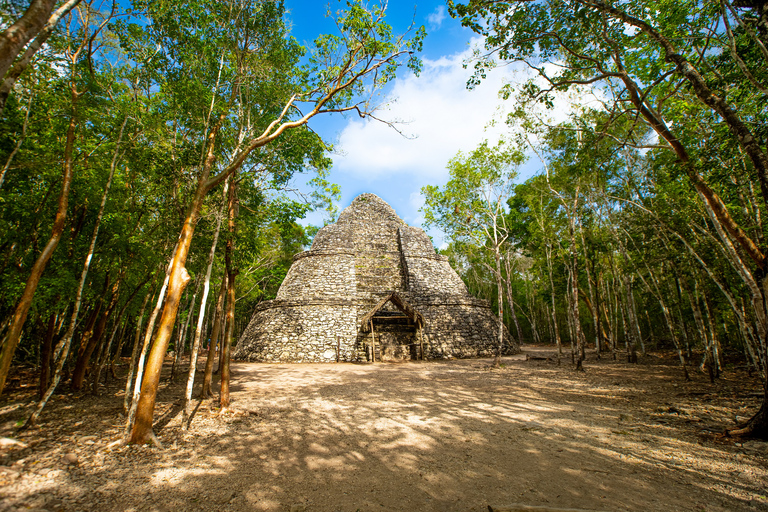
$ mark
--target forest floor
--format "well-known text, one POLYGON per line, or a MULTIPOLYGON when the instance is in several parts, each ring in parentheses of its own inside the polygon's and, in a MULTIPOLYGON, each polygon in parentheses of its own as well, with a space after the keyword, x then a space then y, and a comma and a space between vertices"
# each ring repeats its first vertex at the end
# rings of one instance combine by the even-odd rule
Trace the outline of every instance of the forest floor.
POLYGON ((768 510, 768 443, 725 438, 716 434, 757 409, 761 395, 757 380, 731 368, 713 385, 701 372, 692 372, 693 382, 684 382, 672 356, 653 354, 632 365, 589 355, 584 373, 575 373, 569 364, 556 365, 551 348, 527 346, 523 355, 504 358, 502 369, 490 369, 490 360, 360 364, 233 364, 232 410, 220 415, 214 400, 199 403, 189 432, 181 432, 181 400, 185 378, 170 384, 165 376, 158 396, 156 433, 164 448, 119 445, 123 425, 121 384, 116 380, 101 397, 60 393, 50 402, 37 428, 18 433, 14 429, 28 415, 34 402, 34 383, 23 380, 0 400, 0 483, 0 510, 209 511, 478 511, 517 504, 613 511, 717 511, 768 510))

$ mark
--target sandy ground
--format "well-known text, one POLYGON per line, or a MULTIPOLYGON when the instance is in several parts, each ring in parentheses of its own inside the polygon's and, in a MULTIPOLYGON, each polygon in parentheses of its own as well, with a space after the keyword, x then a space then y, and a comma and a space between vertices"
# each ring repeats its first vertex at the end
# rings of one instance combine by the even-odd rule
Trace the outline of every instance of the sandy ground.
MULTIPOLYGON (((683 382, 672 360, 649 356, 636 366, 610 360, 589 360, 584 374, 542 359, 527 360, 524 355, 505 359, 503 369, 490 369, 490 360, 387 364, 309 364, 299 365, 238 363, 233 366, 233 412, 219 414, 212 400, 199 404, 190 432, 183 434, 180 427, 183 383, 165 384, 158 400, 158 434, 164 449, 114 445, 122 430, 122 392, 118 381, 100 398, 59 394, 44 414, 40 427, 17 435, 12 428, 30 407, 31 391, 22 388, 4 396, 0 404, 0 434, 25 444, 4 442, 0 452, 0 510, 209 511, 479 511, 516 504, 612 511, 708 511, 768 510, 768 443, 723 439, 715 434, 758 406, 758 384, 740 371, 730 371, 713 386, 698 372, 691 383, 683 382)), ((528 347, 528 354, 549 355, 544 349, 528 347)))

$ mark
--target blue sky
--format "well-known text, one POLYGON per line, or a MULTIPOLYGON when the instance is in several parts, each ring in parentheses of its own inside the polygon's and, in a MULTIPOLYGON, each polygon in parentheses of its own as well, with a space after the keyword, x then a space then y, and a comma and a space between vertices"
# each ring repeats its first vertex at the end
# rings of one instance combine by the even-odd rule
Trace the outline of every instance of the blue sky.
MULTIPOLYGON (((337 153, 332 156, 334 164, 330 179, 341 186, 342 196, 339 207, 344 208, 361 193, 369 192, 377 194, 390 204, 409 225, 421 227, 422 217, 418 210, 422 203, 420 189, 427 184, 443 185, 448 179, 446 164, 459 150, 469 151, 486 138, 496 141, 504 131, 503 123, 487 131, 485 127, 509 108, 498 97, 498 90, 508 80, 514 80, 514 75, 509 68, 495 69, 482 84, 470 92, 465 88, 470 72, 461 66, 478 41, 474 34, 449 16, 444 2, 436 0, 412 2, 401 0, 389 2, 386 19, 399 32, 403 32, 413 19, 417 26, 424 25, 428 33, 421 56, 424 65, 422 73, 417 78, 404 68, 388 89, 385 108, 380 111, 380 116, 388 120, 406 121, 399 128, 411 137, 406 138, 382 123, 361 121, 357 116, 318 116, 309 125, 328 141, 336 145, 337 153)), ((286 0, 293 35, 307 47, 320 34, 335 31, 335 24, 325 16, 329 8, 334 12, 344 7, 344 2, 286 0)), ((529 176, 538 166, 528 164, 523 170, 521 180, 529 176)), ((322 224, 320 214, 311 214, 305 221, 314 224, 322 224)), ((431 232, 437 244, 442 242, 440 234, 431 232)))

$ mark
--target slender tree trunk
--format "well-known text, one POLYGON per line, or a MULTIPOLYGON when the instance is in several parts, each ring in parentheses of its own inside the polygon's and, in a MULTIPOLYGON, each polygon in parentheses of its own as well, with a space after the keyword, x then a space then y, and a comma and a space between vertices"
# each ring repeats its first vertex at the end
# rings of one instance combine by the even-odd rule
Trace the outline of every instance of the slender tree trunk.
POLYGON ((589 297, 591 305, 590 310, 593 322, 595 333, 595 350, 599 359, 602 348, 602 337, 599 314, 598 294, 597 285, 593 286, 593 281, 594 269, 590 269, 590 260, 594 266, 594 259, 590 259, 584 234, 583 226, 580 225, 580 233, 582 241, 582 250, 585 261, 585 268, 587 280, 589 297))
POLYGON ((56 315, 52 313, 49 317, 46 333, 42 343, 41 352, 40 377, 39 384, 39 399, 42 399, 50 382, 53 346, 53 340, 55 328, 56 315))
MULTIPOLYGON (((607 330, 604 337, 608 347, 606 350, 610 349, 612 353, 615 348, 615 331, 612 324, 611 317, 612 319, 612 313, 609 317, 609 308, 611 299, 609 295, 605 295, 607 300, 602 303, 602 308, 600 313, 602 313, 603 323, 606 326, 607 330)), ((607 287, 604 291, 608 292, 607 287)))
POLYGON ((713 318, 709 304, 709 300, 705 293, 703 297, 703 304, 704 304, 708 322, 708 329, 713 362, 714 363, 715 377, 719 379, 722 369, 722 361, 720 355, 720 344, 717 335, 713 318))
POLYGON ((549 304, 543 301, 544 313, 548 329, 548 333, 549 335, 548 339, 550 343, 554 340, 554 331, 551 312, 550 309, 551 309, 549 304))
POLYGON ((512 270, 510 260, 512 255, 508 254, 505 260, 505 265, 507 278, 504 281, 507 294, 507 300, 510 310, 510 314, 516 327, 517 335, 517 341, 521 346, 523 342, 523 337, 522 332, 515 309, 515 305, 511 288, 512 270))
POLYGON ((188 327, 192 319, 198 293, 201 282, 198 278, 195 290, 189 304, 187 317, 180 330, 175 348, 174 361, 171 371, 171 380, 175 379, 176 370, 178 367, 183 356, 186 343, 186 338, 188 327))
POLYGON ((143 444, 155 438, 152 429, 154 408, 163 362, 173 330, 181 296, 190 279, 185 264, 192 237, 204 196, 202 189, 199 185, 183 227, 181 236, 173 255, 167 295, 164 308, 152 346, 143 378, 138 405, 129 443, 143 444))
POLYGON ((707 371, 711 383, 714 383, 714 370, 712 362, 712 354, 711 347, 699 304, 699 300, 697 283, 694 284, 695 287, 693 293, 689 286, 683 281, 685 290, 689 300, 690 305, 698 332, 705 352, 705 356, 701 366, 701 371, 707 371))
POLYGON ((110 375, 112 379, 117 379, 117 374, 115 368, 115 364, 123 349, 126 341, 130 336, 129 332, 130 316, 123 322, 123 326, 118 337, 118 343, 115 349, 114 354, 110 353, 105 359, 103 366, 109 366, 108 371, 105 375, 105 385, 108 385, 110 375))
POLYGON ((40 32, 51 14, 57 0, 32 0, 24 15, 8 27, 0 36, 0 77, 4 77, 12 65, 18 54, 30 40, 40 32))
POLYGON ((155 403, 163 362, 175 323, 181 296, 189 281, 190 277, 185 266, 194 231, 207 193, 217 183, 207 181, 215 160, 214 144, 220 127, 220 122, 210 133, 208 139, 208 151, 203 169, 200 175, 195 192, 188 208, 186 217, 170 263, 171 270, 166 301, 155 338, 149 356, 138 402, 138 406, 129 442, 142 444, 156 439, 152 430, 155 403))
POLYGON ((128 325, 130 322, 130 315, 124 324, 124 327, 119 338, 117 347, 114 354, 109 358, 110 372, 114 378, 116 377, 115 373, 114 366, 121 355, 124 349, 125 344, 126 340, 130 337, 127 333, 128 329, 128 325))
POLYGON ((569 262, 567 262, 566 266, 568 273, 567 279, 566 300, 567 309, 566 320, 567 320, 572 364, 576 365, 576 331, 575 331, 573 314, 574 310, 573 305, 573 295, 572 291, 573 287, 573 271, 569 262))
POLYGON ((628 298, 630 311, 630 315, 635 334, 635 338, 641 346, 641 353, 644 357, 646 354, 646 350, 639 323, 639 321, 632 283, 632 278, 630 277, 630 283, 628 294, 628 298))
POLYGON ((93 352, 101 340, 105 330, 107 322, 110 318, 112 312, 117 301, 117 293, 120 282, 119 281, 112 287, 112 297, 107 308, 101 316, 87 344, 81 347, 72 377, 71 385, 72 391, 78 391, 82 389, 86 371, 93 352))
POLYGON ((638 328, 635 312, 633 306, 633 295, 632 280, 629 275, 624 277, 625 304, 626 316, 627 320, 625 328, 631 341, 627 346, 627 357, 629 363, 637 363, 638 361, 636 350, 637 345, 640 340, 641 334, 638 328))
POLYGON ((220 407, 223 411, 228 408, 230 404, 230 361, 231 345, 234 328, 234 300, 235 292, 233 284, 234 279, 234 275, 232 275, 228 288, 226 328, 222 341, 221 351, 220 384, 220 407))
POLYGON ((497 353, 493 363, 494 367, 498 368, 500 365, 503 348, 503 333, 504 331, 503 316, 504 311, 501 266, 501 257, 498 244, 496 244, 494 253, 495 261, 497 288, 498 314, 498 324, 497 353))
POLYGON ((92 394, 95 396, 99 396, 99 389, 103 368, 109 357, 116 333, 124 328, 120 328, 121 319, 119 315, 114 322, 107 344, 102 343, 97 357, 92 379, 91 383, 92 389, 92 394))
MULTIPOLYGON (((23 55, 14 62, 12 66, 4 76, 0 85, 0 115, 2 115, 7 99, 17 80, 27 68, 37 52, 48 39, 61 18, 71 11, 82 0, 68 0, 53 13, 32 42, 27 47, 23 55)), ((0 185, 2 180, 0 177, 0 185)))
POLYGON ((172 265, 169 263, 158 297, 156 304, 150 316, 146 329, 141 351, 137 365, 135 384, 130 407, 127 416, 125 433, 127 441, 132 431, 138 405, 138 401, 144 372, 146 356, 150 347, 156 319, 162 307, 165 297, 170 277, 172 265))
POLYGON ((556 296, 553 277, 553 271, 551 257, 551 247, 548 243, 545 248, 547 261, 547 265, 550 283, 552 312, 551 311, 555 337, 557 348, 557 358, 558 366, 560 363, 560 357, 562 354, 562 345, 556 311, 556 296))
MULTIPOLYGON (((622 330, 624 334, 625 350, 628 363, 636 363, 636 354, 634 346, 634 337, 629 327, 628 316, 626 304, 626 295, 623 299, 619 298, 618 307, 620 311, 622 327, 622 330)), ((626 285, 622 286, 622 288, 625 292, 626 285)), ((622 281, 622 283, 626 282, 626 276, 622 281)))
MULTIPOLYGON (((210 252, 203 287, 203 291, 195 334, 190 355, 190 360, 182 417, 182 429, 186 431, 189 426, 190 409, 198 356, 203 327, 206 315, 206 305, 210 287, 210 281, 213 265, 215 258, 215 253, 220 231, 223 212, 217 216, 216 227, 210 252)), ((225 186, 225 195, 227 190, 225 186)))
MULTIPOLYGON (((98 395, 98 384, 100 376, 104 366, 110 357, 111 346, 117 329, 114 329, 107 345, 106 356, 98 358, 98 364, 96 372, 96 377, 94 381, 93 395, 98 395)), ((145 280, 136 287, 120 310, 115 322, 116 328, 120 323, 126 310, 136 295, 145 285, 151 278, 149 275, 145 280)), ((123 327, 120 334, 120 341, 116 357, 119 356, 119 352, 122 348, 124 336, 123 335, 128 323, 126 322, 123 327)))
POLYGON ((569 226, 571 246, 570 250, 571 254, 572 312, 573 324, 577 347, 576 370, 579 371, 583 370, 584 350, 584 336, 580 320, 579 305, 578 263, 578 255, 576 245, 575 220, 578 202, 579 193, 578 186, 574 197, 573 209, 570 217, 569 226))
POLYGON ((144 299, 141 310, 136 321, 137 322, 136 329, 130 361, 128 374, 126 378, 126 382, 123 406, 123 412, 127 415, 129 411, 129 400, 131 396, 131 386, 133 383, 133 378, 136 367, 139 348, 139 342, 141 335, 141 326, 147 303, 153 293, 152 291, 149 291, 144 299))
POLYGON ((225 257, 228 284, 227 313, 227 330, 222 342, 222 356, 220 398, 221 411, 227 409, 230 404, 230 355, 235 323, 235 305, 236 301, 235 284, 235 279, 238 273, 234 261, 237 207, 237 185, 236 176, 234 173, 230 179, 228 194, 228 238, 226 246, 225 257))
MULTIPOLYGON (((78 124, 76 110, 78 95, 73 87, 71 91, 72 105, 72 112, 67 131, 64 155, 64 166, 62 180, 62 186, 58 202, 58 206, 49 240, 33 265, 21 297, 15 309, 5 342, 0 353, 0 394, 3 390, 10 368, 37 286, 48 263, 60 241, 64 228, 67 213, 69 194, 72 182, 75 133, 78 124)), ((0 43, 0 55, 6 56, 5 51, 0 43)), ((0 75, 5 72, 0 63, 0 75)), ((49 1, 51 7, 48 12, 52 9, 53 2, 49 1)), ((38 4, 43 2, 34 2, 38 4)))
POLYGON ((213 370, 213 366, 216 356, 219 335, 222 330, 221 326, 223 322, 223 309, 224 301, 227 290, 228 277, 225 272, 222 279, 216 305, 206 362, 203 384, 201 394, 201 398, 208 398, 214 396, 211 389, 213 370))
POLYGON ((685 358, 675 330, 674 319, 664 299, 659 282, 656 276, 646 264, 646 267, 649 273, 649 277, 654 285, 652 289, 650 284, 641 277, 645 284, 647 289, 655 296, 661 307, 664 318, 669 330, 671 338, 676 349, 683 372, 684 380, 689 381, 690 379, 685 358))

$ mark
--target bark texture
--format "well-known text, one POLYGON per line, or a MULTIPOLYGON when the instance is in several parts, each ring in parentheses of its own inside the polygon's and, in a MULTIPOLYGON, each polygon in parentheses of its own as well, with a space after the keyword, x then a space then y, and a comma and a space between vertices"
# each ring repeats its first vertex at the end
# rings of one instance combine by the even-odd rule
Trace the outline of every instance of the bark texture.
POLYGON ((23 16, 7 28, 0 36, 0 77, 4 77, 10 68, 22 48, 34 37, 40 32, 51 14, 57 0, 32 0, 27 10, 23 16))

